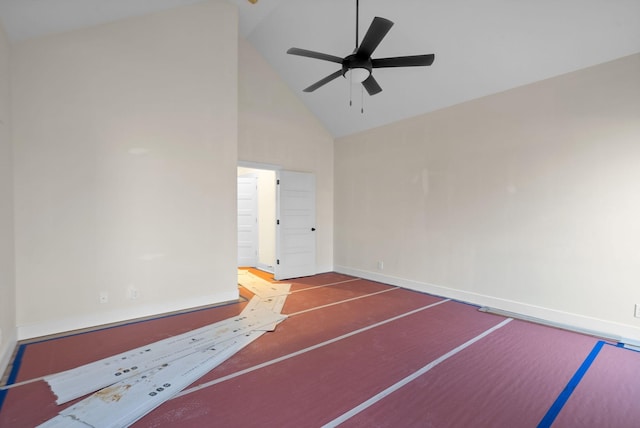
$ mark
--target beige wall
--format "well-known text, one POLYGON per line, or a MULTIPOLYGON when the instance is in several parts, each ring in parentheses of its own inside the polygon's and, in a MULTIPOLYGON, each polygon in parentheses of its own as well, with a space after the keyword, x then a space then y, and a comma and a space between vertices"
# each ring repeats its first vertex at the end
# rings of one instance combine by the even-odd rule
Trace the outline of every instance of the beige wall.
POLYGON ((333 138, 297 97, 287 87, 255 49, 246 40, 239 40, 239 114, 238 157, 240 161, 270 164, 288 170, 314 173, 316 177, 317 193, 317 262, 318 272, 332 271, 333 264, 333 138))
POLYGON ((589 329, 640 340, 640 319, 634 317, 634 304, 640 301, 640 57, 636 55, 498 94, 338 140, 335 146, 336 206, 335 263, 338 270, 589 329), (384 261, 383 270, 378 269, 377 261, 384 261))
POLYGON ((15 294, 14 261, 13 189, 13 165, 10 129, 11 122, 10 109, 10 64, 10 50, 8 40, 3 29, 0 24, 0 373, 3 373, 16 341, 15 294))
POLYGON ((119 22, 15 44, 13 60, 16 243, 17 318, 20 337, 29 337, 237 298, 236 268, 237 60, 237 8, 225 2, 212 1, 119 22), (108 303, 99 303, 100 292, 108 293, 108 303), (138 299, 129 299, 129 289, 137 289, 138 299))

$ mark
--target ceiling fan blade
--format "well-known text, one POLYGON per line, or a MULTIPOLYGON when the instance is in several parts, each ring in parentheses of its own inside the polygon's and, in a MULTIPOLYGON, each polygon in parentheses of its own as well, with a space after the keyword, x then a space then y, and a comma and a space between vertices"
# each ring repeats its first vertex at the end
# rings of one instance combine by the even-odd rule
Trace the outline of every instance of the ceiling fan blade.
POLYGON ((333 80, 342 75, 342 70, 339 70, 324 78, 303 90, 305 92, 312 92, 333 80))
POLYGON ((362 84, 367 91, 370 96, 374 95, 382 91, 382 89, 377 82, 373 76, 374 75, 370 75, 367 79, 362 82, 362 84))
POLYGON ((375 17, 360 45, 355 52, 356 55, 370 58, 373 53, 383 39, 394 24, 392 21, 379 17, 375 17))
POLYGON ((333 62, 340 64, 342 64, 343 59, 339 57, 331 55, 299 48, 291 48, 286 52, 289 54, 295 55, 317 59, 322 60, 333 62))
POLYGON ((372 68, 399 67, 426 66, 430 66, 434 62, 435 56, 434 54, 428 54, 426 55, 405 56, 399 57, 382 58, 376 59, 372 59, 372 68))

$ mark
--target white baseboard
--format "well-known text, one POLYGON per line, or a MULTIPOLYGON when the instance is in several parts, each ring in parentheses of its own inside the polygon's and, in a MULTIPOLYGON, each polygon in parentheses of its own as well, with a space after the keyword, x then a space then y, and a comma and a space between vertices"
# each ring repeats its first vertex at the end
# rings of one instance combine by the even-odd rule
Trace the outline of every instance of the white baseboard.
POLYGON ((0 351, 0 378, 4 374, 9 363, 12 357, 14 351, 17 344, 17 334, 15 329, 8 334, 5 330, 1 344, 0 351))
POLYGON ((340 273, 380 282, 476 305, 496 309, 518 315, 533 322, 537 320, 554 326, 605 338, 633 345, 640 345, 640 328, 633 326, 572 313, 565 312, 501 298, 471 292, 407 279, 382 274, 378 272, 362 270, 343 266, 335 266, 335 271, 340 273))
MULTIPOLYGON (((266 264, 258 263, 256 267, 256 269, 262 270, 262 271, 273 274, 274 272, 274 267, 266 264)), ((326 273, 334 271, 332 266, 320 266, 316 268, 316 274, 326 273)))
POLYGON ((273 274, 274 272, 274 267, 271 265, 264 264, 262 263, 258 263, 256 267, 256 269, 262 270, 262 271, 273 274))
POLYGON ((317 274, 319 274, 333 272, 335 271, 333 266, 331 265, 319 265, 321 266, 316 266, 316 270, 317 274))
POLYGON ((26 325, 18 325, 17 330, 17 336, 18 340, 30 339, 55 334, 96 327, 114 323, 124 322, 146 317, 187 310, 209 305, 214 305, 238 300, 237 290, 233 292, 202 296, 176 301, 143 305, 88 315, 73 317, 26 325))

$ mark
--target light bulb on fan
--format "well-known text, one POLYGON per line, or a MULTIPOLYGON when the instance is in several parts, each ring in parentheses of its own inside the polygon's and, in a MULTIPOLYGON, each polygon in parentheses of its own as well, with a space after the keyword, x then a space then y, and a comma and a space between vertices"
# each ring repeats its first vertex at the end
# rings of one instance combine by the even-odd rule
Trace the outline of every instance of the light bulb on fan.
POLYGON ((370 70, 366 68, 354 67, 356 68, 352 68, 345 72, 344 77, 349 80, 356 83, 361 83, 367 79, 368 79, 371 74, 370 70))

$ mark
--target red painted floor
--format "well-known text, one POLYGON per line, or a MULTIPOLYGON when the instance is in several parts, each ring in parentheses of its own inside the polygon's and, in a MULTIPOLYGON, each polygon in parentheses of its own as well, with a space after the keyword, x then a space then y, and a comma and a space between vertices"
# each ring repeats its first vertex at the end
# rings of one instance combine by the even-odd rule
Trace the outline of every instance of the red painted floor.
MULTIPOLYGON (((477 311, 476 307, 336 273, 328 273, 292 281, 292 294, 288 297, 283 312, 292 315, 273 332, 263 336, 186 389, 181 396, 167 402, 136 423, 135 427, 311 427, 324 425, 432 363, 450 351, 503 322, 504 318, 477 311)), ((595 346, 598 339, 519 321, 511 321, 346 420, 342 426, 435 427, 536 427, 595 346)), ((12 383, 35 379, 239 314, 246 302, 152 320, 22 346, 22 356, 12 377, 12 383)), ((603 347, 556 418, 553 427, 632 427, 640 417, 640 354, 607 344, 603 347)), ((33 427, 56 415, 64 406, 58 406, 44 381, 36 381, 1 392, 0 427, 33 427)))

